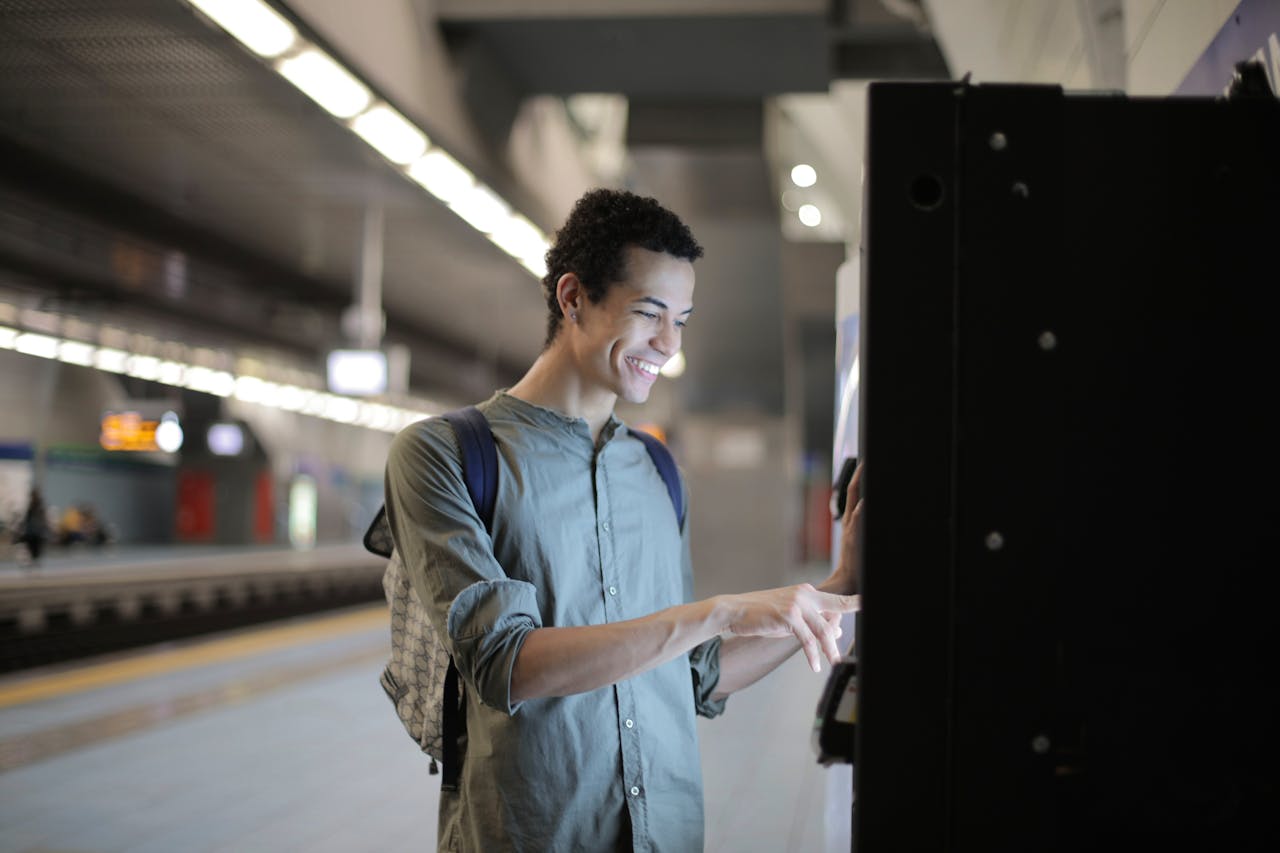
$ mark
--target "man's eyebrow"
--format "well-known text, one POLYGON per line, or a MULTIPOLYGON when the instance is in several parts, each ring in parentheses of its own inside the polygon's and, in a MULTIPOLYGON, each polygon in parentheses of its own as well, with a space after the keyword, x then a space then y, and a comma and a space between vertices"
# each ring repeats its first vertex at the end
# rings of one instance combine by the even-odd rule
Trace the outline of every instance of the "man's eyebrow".
MULTIPOLYGON (((644 296, 633 301, 638 302, 643 302, 650 303, 664 310, 668 310, 668 305, 655 297, 648 296, 644 296)), ((693 309, 692 307, 680 313, 683 315, 688 315, 692 313, 693 309)))

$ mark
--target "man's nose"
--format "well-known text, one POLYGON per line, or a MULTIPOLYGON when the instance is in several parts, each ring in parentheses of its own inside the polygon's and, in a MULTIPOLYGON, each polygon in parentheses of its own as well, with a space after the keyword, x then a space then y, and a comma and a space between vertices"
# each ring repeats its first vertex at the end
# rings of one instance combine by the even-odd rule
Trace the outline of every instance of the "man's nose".
POLYGON ((661 329, 652 340, 652 345, 660 352, 669 357, 679 350, 681 342, 681 330, 672 323, 665 323, 661 329))

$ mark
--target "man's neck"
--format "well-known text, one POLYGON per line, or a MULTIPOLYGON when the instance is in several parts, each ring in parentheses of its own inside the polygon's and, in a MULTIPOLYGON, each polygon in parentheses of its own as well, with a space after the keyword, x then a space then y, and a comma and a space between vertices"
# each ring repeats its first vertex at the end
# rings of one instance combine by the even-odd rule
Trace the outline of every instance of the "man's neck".
POLYGON ((508 394, 530 403, 559 412, 569 417, 585 419, 594 441, 598 440, 602 429, 613 413, 617 398, 611 391, 590 385, 580 371, 568 348, 555 343, 542 353, 517 384, 508 390, 508 394))

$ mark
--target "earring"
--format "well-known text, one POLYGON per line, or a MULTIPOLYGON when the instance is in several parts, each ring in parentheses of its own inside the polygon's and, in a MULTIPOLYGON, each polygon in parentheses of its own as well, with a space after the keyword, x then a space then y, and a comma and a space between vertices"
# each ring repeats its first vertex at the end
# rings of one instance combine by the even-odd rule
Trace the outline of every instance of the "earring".
POLYGON ((573 312, 569 315, 572 321, 577 322, 578 318, 577 312, 573 312))

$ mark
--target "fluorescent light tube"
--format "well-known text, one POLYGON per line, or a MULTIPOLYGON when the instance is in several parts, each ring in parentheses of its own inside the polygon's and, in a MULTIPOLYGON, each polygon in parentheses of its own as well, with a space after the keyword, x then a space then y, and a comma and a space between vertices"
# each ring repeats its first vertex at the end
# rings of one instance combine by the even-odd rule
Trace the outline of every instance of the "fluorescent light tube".
POLYGON ((97 352, 95 358, 95 365, 97 369, 118 374, 126 372, 129 354, 121 350, 105 347, 100 347, 97 352))
POLYGON ((193 5, 251 50, 263 57, 273 58, 282 54, 295 44, 298 35, 293 26, 273 9, 259 0, 189 0, 193 5))
POLYGON ((95 346, 86 343, 68 340, 64 340, 59 344, 58 355, 59 361, 72 364, 91 367, 94 363, 95 346))
POLYGON ((517 214, 512 214, 499 223, 489 237, 497 246, 518 259, 543 257, 549 245, 541 232, 525 218, 517 214))
POLYGON ((160 359, 151 356, 133 355, 128 358, 126 372, 130 376, 151 381, 159 380, 160 371, 160 359))
POLYGON ((352 129, 367 142, 386 157, 396 163, 406 165, 418 159, 427 148, 428 141, 425 135, 396 111, 380 103, 356 117, 352 123, 352 129))
POLYGON ((475 186, 475 180, 471 173, 443 150, 436 148, 411 165, 408 171, 409 176, 441 201, 447 204, 461 198, 475 186))
POLYGON ((547 270, 544 258, 521 258, 519 263, 537 278, 541 279, 546 276, 547 270))
POLYGON ((477 185, 449 204, 450 208, 473 227, 486 234, 492 233, 505 220, 509 218, 510 211, 506 203, 489 189, 482 185, 477 185))
POLYGON ((48 359, 52 359, 57 357, 59 345, 59 340, 54 337, 29 332, 17 335, 14 344, 14 349, 22 353, 48 359))
POLYGON ((364 111, 371 101, 370 91, 343 67, 317 49, 309 48, 294 56, 279 62, 277 66, 279 73, 332 114, 340 118, 350 118, 364 111))

